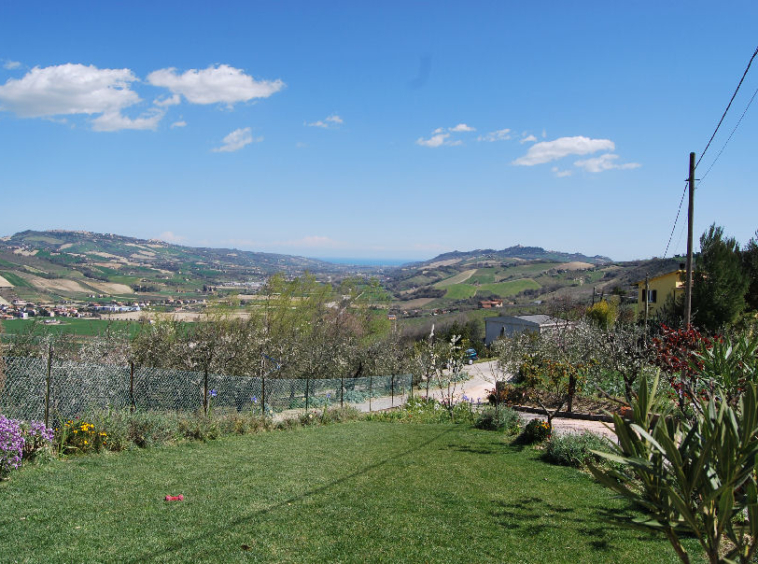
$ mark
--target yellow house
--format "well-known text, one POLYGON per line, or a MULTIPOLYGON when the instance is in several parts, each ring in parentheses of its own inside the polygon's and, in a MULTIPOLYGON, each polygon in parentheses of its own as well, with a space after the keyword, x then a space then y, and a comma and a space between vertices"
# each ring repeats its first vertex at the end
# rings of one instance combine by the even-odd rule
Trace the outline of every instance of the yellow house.
POLYGON ((635 283, 639 289, 637 311, 639 319, 643 319, 645 315, 645 309, 648 308, 647 314, 650 319, 655 318, 660 311, 667 303, 672 296, 676 301, 684 292, 684 284, 683 279, 685 274, 685 270, 681 269, 647 279, 647 286, 648 290, 646 295, 646 281, 642 280, 635 283))

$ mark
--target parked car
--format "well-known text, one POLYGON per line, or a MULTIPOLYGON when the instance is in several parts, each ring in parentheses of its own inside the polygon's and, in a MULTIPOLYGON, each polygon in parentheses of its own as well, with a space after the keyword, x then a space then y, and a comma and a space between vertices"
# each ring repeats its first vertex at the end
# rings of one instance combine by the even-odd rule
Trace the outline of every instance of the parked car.
POLYGON ((468 349, 464 352, 464 357, 466 360, 467 364, 471 365, 476 360, 478 360, 478 354, 476 350, 472 348, 468 349))

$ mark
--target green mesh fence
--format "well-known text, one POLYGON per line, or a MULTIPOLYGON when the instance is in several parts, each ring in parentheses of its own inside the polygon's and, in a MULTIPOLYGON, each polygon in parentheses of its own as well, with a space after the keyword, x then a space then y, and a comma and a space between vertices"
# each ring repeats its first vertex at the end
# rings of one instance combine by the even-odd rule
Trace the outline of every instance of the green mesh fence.
POLYGON ((48 361, 34 358, 6 358, 5 374, 0 377, 0 412, 12 418, 43 420, 46 414, 53 419, 68 419, 99 408, 180 411, 200 411, 208 408, 241 411, 265 412, 269 415, 308 408, 320 409, 326 406, 352 405, 363 411, 384 409, 405 404, 411 391, 411 375, 404 375, 351 378, 309 379, 258 378, 150 368, 107 366, 64 362, 51 364, 48 372, 48 361))

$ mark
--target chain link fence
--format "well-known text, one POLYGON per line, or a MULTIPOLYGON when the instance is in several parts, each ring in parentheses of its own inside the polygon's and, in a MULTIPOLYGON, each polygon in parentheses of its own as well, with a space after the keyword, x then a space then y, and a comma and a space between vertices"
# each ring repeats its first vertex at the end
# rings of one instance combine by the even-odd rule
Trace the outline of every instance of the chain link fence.
POLYGON ((258 378, 150 368, 109 366, 54 361, 49 359, 7 357, 4 377, 0 375, 0 413, 12 418, 28 420, 64 420, 85 414, 90 409, 107 408, 141 410, 194 411, 222 408, 228 410, 261 412, 271 415, 283 412, 328 406, 352 405, 363 411, 384 409, 405 404, 412 391, 412 375, 377 376, 354 378, 311 379, 258 378))

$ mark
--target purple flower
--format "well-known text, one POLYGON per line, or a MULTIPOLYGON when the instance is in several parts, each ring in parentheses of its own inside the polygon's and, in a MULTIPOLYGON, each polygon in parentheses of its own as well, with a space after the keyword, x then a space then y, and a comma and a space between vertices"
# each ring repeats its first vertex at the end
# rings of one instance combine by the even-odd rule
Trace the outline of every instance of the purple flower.
POLYGON ((252 396, 251 399, 252 403, 257 403, 258 400, 256 396, 252 396))
POLYGON ((4 416, 0 415, 0 476, 20 466, 25 441, 21 427, 21 422, 17 420, 9 419, 4 416))
POLYGON ((217 396, 217 391, 214 389, 212 389, 208 392, 209 396, 209 397, 214 398, 217 396))

